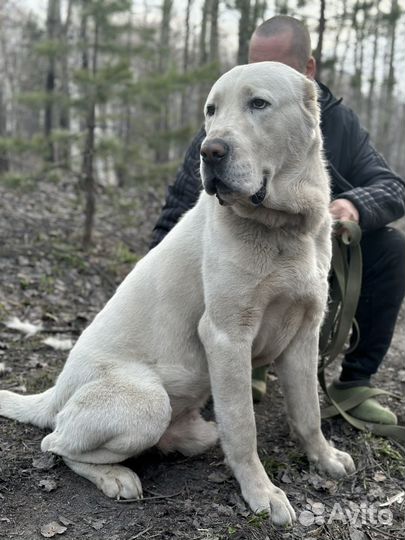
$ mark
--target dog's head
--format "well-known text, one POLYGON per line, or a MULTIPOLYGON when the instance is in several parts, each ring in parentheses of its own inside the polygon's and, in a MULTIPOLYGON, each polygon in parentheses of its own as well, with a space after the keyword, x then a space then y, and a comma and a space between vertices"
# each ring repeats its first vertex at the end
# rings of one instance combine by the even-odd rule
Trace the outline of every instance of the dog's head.
POLYGON ((262 62, 236 67, 224 74, 212 87, 205 105, 205 119, 206 137, 201 146, 201 174, 204 187, 208 194, 217 196, 221 204, 255 208, 261 207, 288 211, 292 198, 291 189, 301 182, 307 174, 308 163, 312 155, 320 162, 321 144, 316 86, 312 81, 286 65, 276 62, 262 62))

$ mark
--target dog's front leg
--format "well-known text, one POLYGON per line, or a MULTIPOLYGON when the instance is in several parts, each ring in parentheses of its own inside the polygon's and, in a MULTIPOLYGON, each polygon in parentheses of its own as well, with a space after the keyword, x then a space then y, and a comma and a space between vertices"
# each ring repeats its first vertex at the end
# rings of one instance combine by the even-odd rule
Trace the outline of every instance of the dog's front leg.
POLYGON ((252 338, 248 331, 237 327, 228 329, 215 323, 207 312, 200 321, 199 333, 207 355, 216 416, 218 423, 221 443, 228 462, 241 486, 242 495, 254 512, 266 511, 271 514, 273 522, 281 525, 290 524, 295 518, 295 514, 284 492, 271 483, 258 456, 251 386, 251 360, 252 338))
POLYGON ((311 315, 307 315, 302 326, 287 348, 277 360, 275 366, 285 398, 288 417, 293 434, 299 439, 310 461, 314 463, 319 470, 325 471, 334 477, 340 477, 354 472, 355 468, 351 455, 336 449, 329 444, 322 433, 319 401, 317 389, 317 368, 319 333, 319 325, 312 321, 311 315))

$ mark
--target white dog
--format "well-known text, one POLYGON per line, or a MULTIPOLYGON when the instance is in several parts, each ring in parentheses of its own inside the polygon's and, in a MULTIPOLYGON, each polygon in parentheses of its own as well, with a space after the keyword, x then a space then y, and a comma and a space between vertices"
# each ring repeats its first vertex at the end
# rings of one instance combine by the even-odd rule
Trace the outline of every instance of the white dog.
POLYGON ((241 492, 253 511, 269 511, 275 524, 289 524, 296 516, 285 494, 270 481, 258 457, 251 385, 251 368, 274 360, 286 401, 289 422, 312 463, 336 477, 355 471, 351 456, 330 446, 321 433, 316 379, 319 331, 327 299, 327 278, 331 255, 328 177, 323 162, 315 84, 292 69, 280 63, 266 62, 233 68, 214 84, 205 107, 207 136, 201 148, 204 191, 196 204, 158 246, 143 258, 76 343, 54 387, 39 395, 20 396, 7 391, 0 391, 0 415, 52 429, 42 442, 41 449, 62 456, 68 466, 97 485, 108 497, 142 497, 140 478, 131 470, 116 464, 156 444, 163 451, 177 450, 187 455, 200 453, 217 441, 216 424, 203 420, 199 411, 212 391, 220 439, 228 463, 240 484, 241 492))

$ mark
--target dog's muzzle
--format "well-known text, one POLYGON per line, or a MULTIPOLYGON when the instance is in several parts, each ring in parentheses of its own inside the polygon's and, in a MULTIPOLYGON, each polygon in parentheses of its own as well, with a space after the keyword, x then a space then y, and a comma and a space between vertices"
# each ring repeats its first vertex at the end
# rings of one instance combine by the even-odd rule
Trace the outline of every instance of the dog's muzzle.
POLYGON ((230 153, 230 146, 222 139, 216 138, 205 141, 201 148, 200 154, 205 168, 204 188, 209 195, 216 195, 221 205, 225 203, 221 195, 224 196, 231 194, 233 190, 221 177, 226 166, 227 159, 230 153))

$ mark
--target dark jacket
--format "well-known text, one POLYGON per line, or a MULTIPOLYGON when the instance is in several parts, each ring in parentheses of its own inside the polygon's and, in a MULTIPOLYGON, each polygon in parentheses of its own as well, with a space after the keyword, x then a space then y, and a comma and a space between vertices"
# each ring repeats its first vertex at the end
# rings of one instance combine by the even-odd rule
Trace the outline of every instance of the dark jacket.
MULTIPOLYGON (((318 83, 321 90, 319 101, 321 108, 321 128, 324 140, 324 149, 332 181, 332 191, 334 198, 344 198, 350 200, 359 211, 361 228, 365 232, 380 228, 403 216, 405 212, 405 182, 391 170, 383 158, 371 144, 367 131, 361 127, 358 117, 353 111, 336 99, 325 85, 318 83)), ((151 248, 158 244, 177 222, 184 212, 193 207, 197 200, 202 187, 199 169, 201 144, 205 136, 203 127, 196 136, 187 150, 184 162, 179 170, 174 184, 169 186, 165 204, 153 232, 151 248)))

